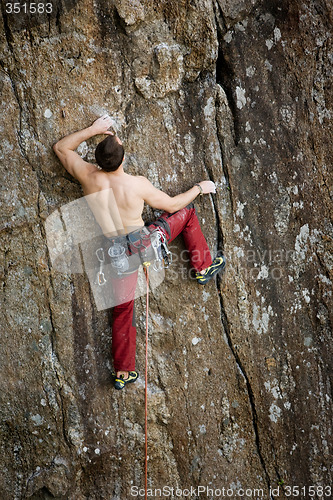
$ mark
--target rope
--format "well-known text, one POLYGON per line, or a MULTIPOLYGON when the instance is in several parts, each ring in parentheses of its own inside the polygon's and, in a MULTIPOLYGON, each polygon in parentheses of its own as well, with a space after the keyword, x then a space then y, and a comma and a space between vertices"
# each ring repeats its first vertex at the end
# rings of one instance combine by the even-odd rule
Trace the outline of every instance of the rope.
POLYGON ((145 353, 145 500, 147 500, 148 472, 148 434, 147 430, 148 410, 148 397, 147 393, 148 379, 148 325, 149 303, 149 267, 150 263, 146 261, 143 265, 145 273, 147 286, 146 293, 146 330, 145 353))

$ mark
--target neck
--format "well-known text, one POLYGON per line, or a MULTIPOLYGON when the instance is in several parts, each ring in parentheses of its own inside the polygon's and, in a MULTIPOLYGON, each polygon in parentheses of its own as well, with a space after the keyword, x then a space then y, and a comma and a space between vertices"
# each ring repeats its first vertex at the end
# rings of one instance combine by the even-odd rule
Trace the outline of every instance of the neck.
POLYGON ((123 164, 121 164, 116 171, 110 172, 108 173, 111 174, 114 176, 117 176, 124 175, 124 173, 125 173, 123 168, 123 164))

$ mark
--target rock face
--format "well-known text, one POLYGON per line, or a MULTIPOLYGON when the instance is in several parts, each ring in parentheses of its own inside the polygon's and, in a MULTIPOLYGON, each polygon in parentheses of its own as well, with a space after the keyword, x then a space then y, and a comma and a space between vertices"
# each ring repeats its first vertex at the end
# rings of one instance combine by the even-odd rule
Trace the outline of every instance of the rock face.
MULTIPOLYGON (((46 243, 44 221, 56 208, 82 196, 79 185, 66 173, 53 154, 51 145, 63 135, 88 125, 105 110, 113 115, 126 148, 128 172, 146 175, 157 186, 173 195, 205 178, 216 181, 217 195, 197 199, 196 207, 212 252, 222 248, 229 262, 223 275, 202 289, 191 279, 182 241, 171 246, 176 258, 164 281, 151 298, 149 322, 149 487, 207 488, 200 498, 216 498, 223 487, 239 494, 248 488, 247 497, 266 498, 289 498, 291 486, 304 487, 303 498, 311 498, 308 488, 331 484, 332 446, 332 316, 332 141, 330 125, 332 114, 332 4, 327 0, 262 1, 250 0, 174 0, 155 2, 151 0, 79 1, 59 0, 48 15, 10 14, 2 2, 0 80, 1 96, 2 221, 1 226, 2 318, 1 365, 1 497, 5 499, 129 499, 144 482, 144 379, 118 393, 111 386, 109 311, 96 311, 86 276, 60 274, 51 267, 46 243)), ((145 298, 137 300, 138 339, 137 370, 144 373, 145 298)), ((91 140, 81 154, 91 161, 97 140, 91 140)), ((155 214, 148 208, 145 217, 152 218, 155 214)))

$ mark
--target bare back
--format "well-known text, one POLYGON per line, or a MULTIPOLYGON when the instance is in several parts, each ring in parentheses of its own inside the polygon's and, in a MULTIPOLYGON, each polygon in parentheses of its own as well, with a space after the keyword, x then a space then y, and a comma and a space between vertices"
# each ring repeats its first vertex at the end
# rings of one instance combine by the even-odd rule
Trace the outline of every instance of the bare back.
POLYGON ((111 236, 115 234, 126 234, 144 225, 142 214, 144 206, 144 200, 142 194, 142 177, 129 175, 122 170, 110 173, 97 170, 95 166, 91 165, 93 168, 81 181, 84 193, 91 209, 96 219, 106 236, 111 236))

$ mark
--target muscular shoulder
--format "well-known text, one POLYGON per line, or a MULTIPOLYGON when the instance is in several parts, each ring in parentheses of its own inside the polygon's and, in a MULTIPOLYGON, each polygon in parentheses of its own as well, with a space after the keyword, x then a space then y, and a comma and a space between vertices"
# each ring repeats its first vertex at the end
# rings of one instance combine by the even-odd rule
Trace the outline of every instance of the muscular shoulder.
POLYGON ((85 192, 87 193, 91 193, 105 189, 109 189, 110 185, 108 177, 106 173, 99 170, 95 166, 91 164, 92 168, 87 171, 85 175, 82 177, 80 181, 85 192))
POLYGON ((135 176, 135 182, 139 189, 144 190, 149 189, 152 185, 151 183, 146 177, 142 176, 135 176))
POLYGON ((147 188, 147 187, 151 185, 151 183, 144 176, 128 175, 127 176, 127 181, 131 187, 137 194, 142 195, 147 188))

